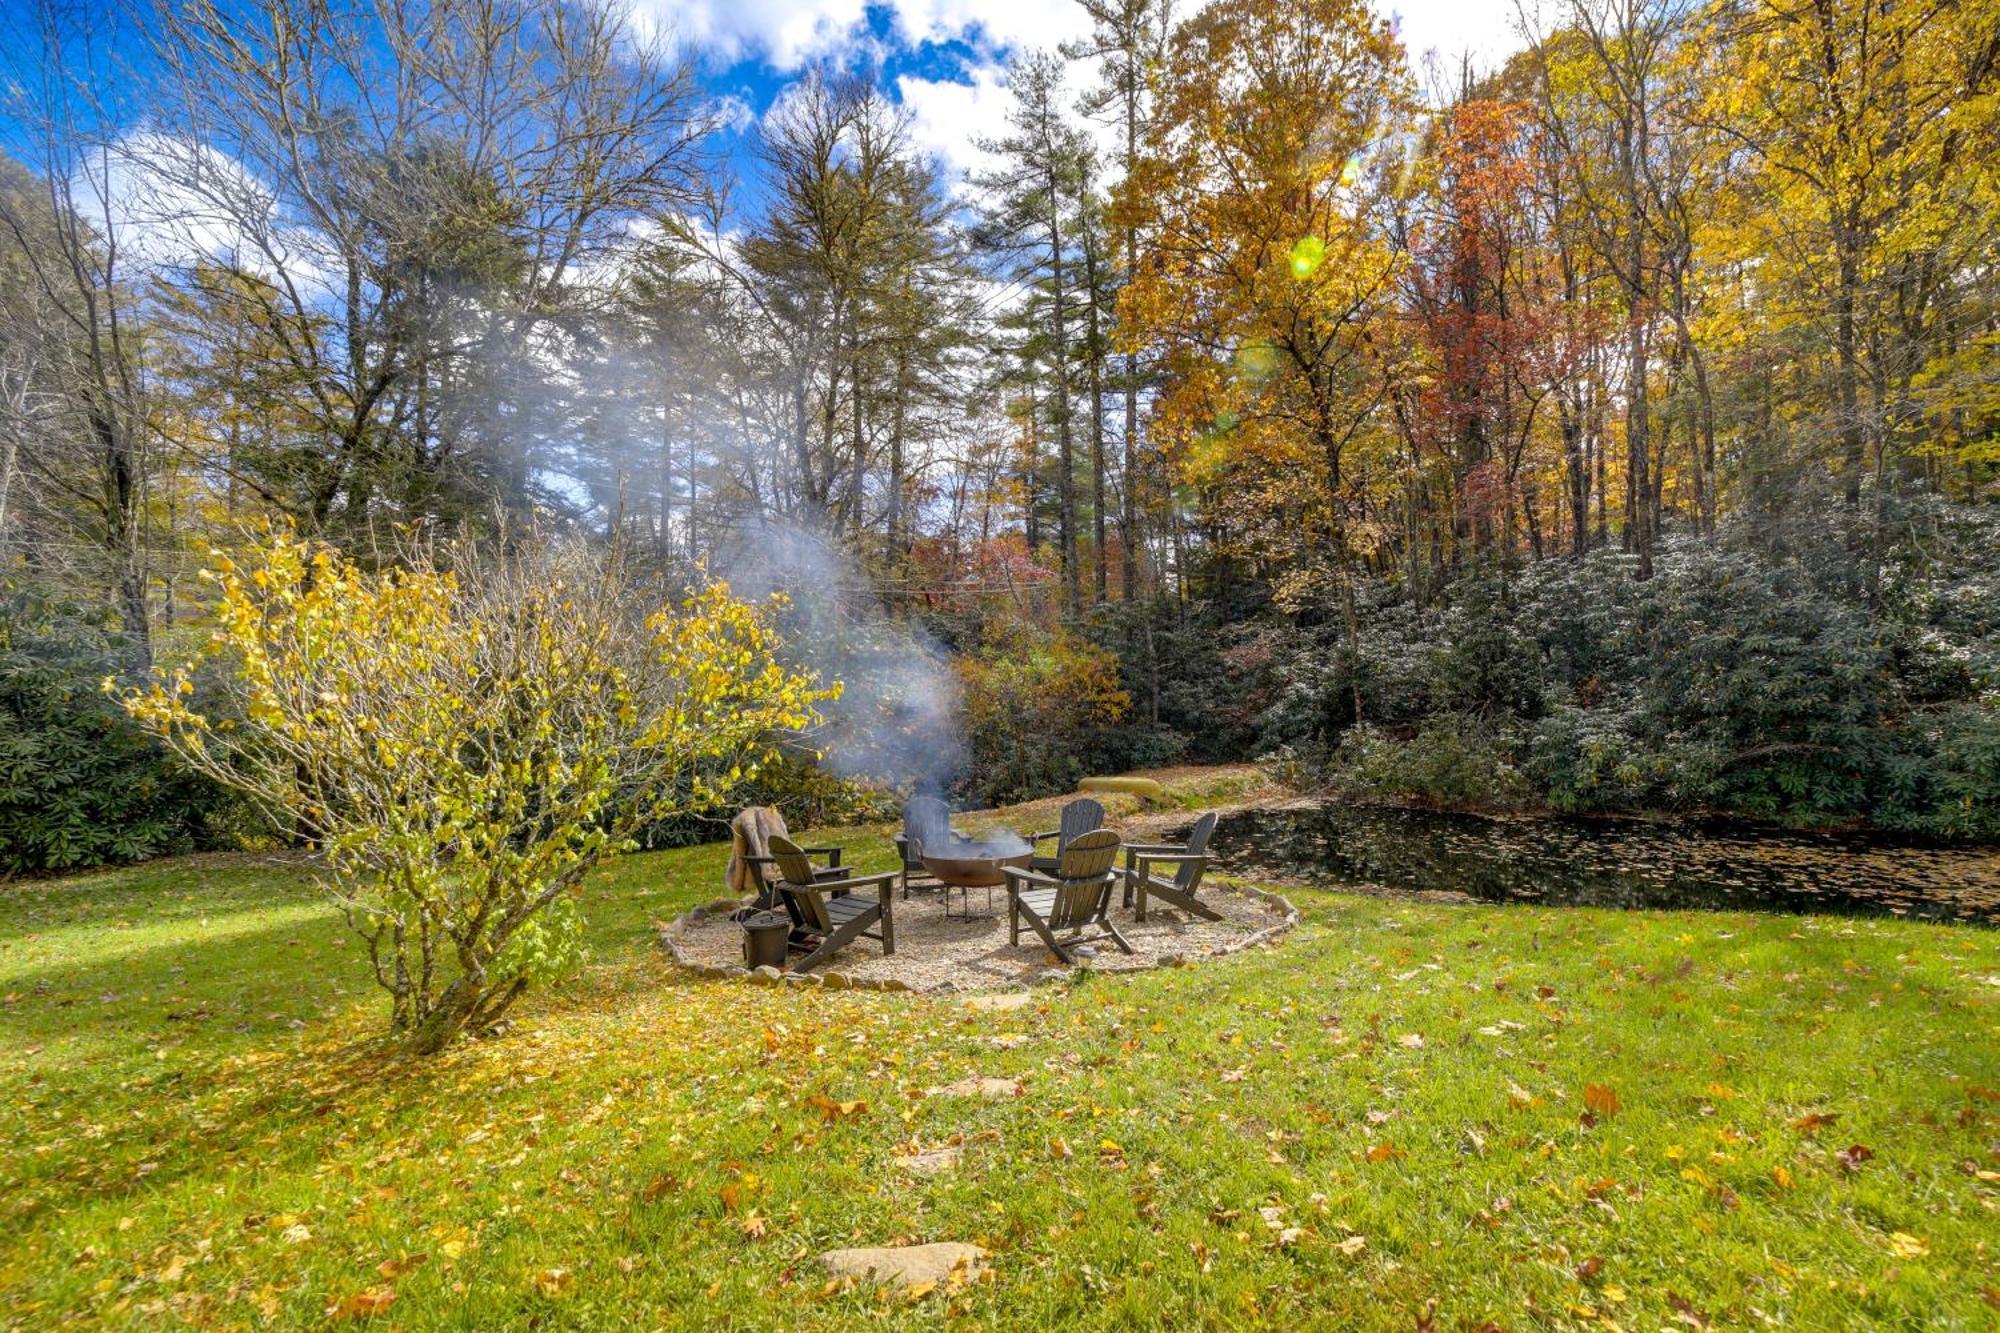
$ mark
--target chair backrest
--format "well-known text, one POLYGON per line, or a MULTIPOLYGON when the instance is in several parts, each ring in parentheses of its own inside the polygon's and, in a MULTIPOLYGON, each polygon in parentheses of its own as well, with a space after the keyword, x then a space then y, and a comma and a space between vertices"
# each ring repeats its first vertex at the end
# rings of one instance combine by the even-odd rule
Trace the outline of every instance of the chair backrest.
POLYGON ((1113 871, 1120 845, 1120 838, 1115 831, 1099 829, 1080 834, 1060 855, 1055 877, 1060 881, 1047 920, 1052 929, 1067 929, 1083 925, 1100 915, 1112 889, 1113 871))
POLYGON ((936 854, 942 854, 951 838, 949 823, 949 808, 943 800, 933 797, 914 797, 903 806, 903 825, 906 845, 911 859, 918 857, 922 848, 929 848, 936 854))
MULTIPOLYGON (((1201 816, 1192 827, 1185 845, 1185 851, 1191 855, 1203 855, 1218 820, 1216 812, 1208 812, 1201 816)), ((1178 868, 1175 879, 1176 886, 1184 890, 1190 890, 1199 880, 1205 867, 1201 862, 1188 861, 1181 864, 1178 868)))
POLYGON ((1101 803, 1094 799, 1085 797, 1073 800, 1065 804, 1060 814, 1057 850, 1058 857, 1067 849, 1073 840, 1102 828, 1105 811, 1101 803))
POLYGON ((796 844, 786 837, 774 836, 770 839, 770 853, 776 862, 780 879, 778 891, 788 902, 796 905, 795 915, 799 924, 815 930, 828 931, 832 929, 823 894, 816 885, 814 869, 810 857, 796 844))

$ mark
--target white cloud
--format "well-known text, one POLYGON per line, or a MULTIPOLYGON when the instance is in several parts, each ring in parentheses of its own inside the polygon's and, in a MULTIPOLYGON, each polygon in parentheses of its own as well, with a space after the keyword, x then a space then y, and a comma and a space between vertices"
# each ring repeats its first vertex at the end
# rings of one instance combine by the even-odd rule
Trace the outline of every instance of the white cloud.
POLYGON ((143 268, 185 268, 206 260, 225 262, 274 280, 282 273, 304 288, 317 285, 323 266, 312 256, 318 238, 308 231, 284 226, 278 217, 275 193, 237 160, 205 144, 152 130, 133 130, 85 162, 71 186, 77 207, 115 239, 125 259, 143 268))
MULTIPOLYGON (((666 34, 688 49, 706 52, 725 62, 760 56, 778 70, 791 71, 821 57, 843 58, 871 45, 867 20, 868 0, 631 0, 631 17, 642 35, 666 34)), ((989 55, 1056 45, 1087 33, 1090 21, 1076 0, 886 0, 896 38, 908 46, 964 40, 989 55)))
POLYGON ((970 82, 900 77, 897 81, 898 97, 911 114, 911 136, 917 147, 933 158, 953 177, 993 166, 992 156, 979 150, 978 140, 1000 136, 1005 131, 1005 117, 1013 99, 1007 85, 1005 67, 997 63, 986 63, 967 70, 970 82))
POLYGON ((742 133, 757 123, 756 112, 748 100, 735 94, 723 94, 712 99, 710 111, 718 130, 726 130, 733 133, 742 133))
POLYGON ((1090 29, 1090 20, 1076 0, 887 0, 899 31, 911 44, 966 39, 990 53, 1047 48, 1084 36, 1090 29))
MULTIPOLYGON (((1412 67, 1422 75, 1427 54, 1435 52, 1446 75, 1454 78, 1459 56, 1469 54, 1477 71, 1486 72, 1497 70, 1509 55, 1525 45, 1517 32, 1517 9, 1509 0, 1374 0, 1377 10, 1396 21, 1412 67)), ((1531 15, 1536 5, 1529 0, 1531 15)))
POLYGON ((666 34, 686 48, 712 53, 726 62, 760 55, 776 68, 791 71, 816 58, 841 55, 856 46, 864 34, 867 0, 633 0, 630 13, 635 27, 643 35, 666 34))

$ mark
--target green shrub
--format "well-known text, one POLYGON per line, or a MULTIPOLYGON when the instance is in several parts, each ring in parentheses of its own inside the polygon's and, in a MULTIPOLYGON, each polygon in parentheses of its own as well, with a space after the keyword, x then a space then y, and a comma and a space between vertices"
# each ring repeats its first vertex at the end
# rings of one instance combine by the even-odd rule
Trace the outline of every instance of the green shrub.
POLYGON ((1108 651, 1070 634, 1043 635, 1024 628, 995 636, 978 654, 961 657, 956 664, 963 688, 974 791, 984 802, 1007 803, 1070 790, 1083 775, 1116 767, 1104 761, 1114 739, 1109 733, 1130 707, 1130 697, 1119 685, 1117 659, 1108 651))
POLYGON ((226 842, 240 811, 235 802, 213 784, 187 771, 101 691, 101 683, 127 659, 109 614, 23 588, 8 588, 0 602, 0 869, 7 873, 40 872, 138 860, 226 842))
POLYGON ((1328 776, 1335 791, 1350 798, 1402 800, 1456 809, 1516 809, 1532 802, 1536 793, 1514 763, 1515 742, 1512 734, 1472 716, 1445 713, 1426 720, 1414 736, 1401 740, 1368 723, 1348 730, 1332 758, 1328 776))
POLYGON ((1307 776, 1350 791, 1473 806, 1511 800, 1517 790, 1559 811, 1705 811, 1799 826, 1864 826, 1960 838, 2000 839, 2000 584, 1991 555, 2000 539, 2000 509, 1913 503, 1895 511, 1897 538, 1881 549, 1879 567, 1860 560, 1850 519, 1799 525, 1779 547, 1742 522, 1708 538, 1676 537, 1661 544, 1653 579, 1637 581, 1632 558, 1612 550, 1530 564, 1503 586, 1487 574, 1467 576, 1419 606, 1385 583, 1364 590, 1361 652, 1351 655, 1330 607, 1307 608, 1264 670, 1281 682, 1264 717, 1265 749, 1284 749, 1307 776), (1365 726, 1354 726, 1353 688, 1359 681, 1365 726))

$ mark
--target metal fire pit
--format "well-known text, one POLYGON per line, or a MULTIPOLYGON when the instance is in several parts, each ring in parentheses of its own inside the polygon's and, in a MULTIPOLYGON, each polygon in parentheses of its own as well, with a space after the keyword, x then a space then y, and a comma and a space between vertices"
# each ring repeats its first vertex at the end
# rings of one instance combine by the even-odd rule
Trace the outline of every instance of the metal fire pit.
MULTIPOLYGON (((1021 851, 998 854, 980 841, 955 839, 945 854, 933 854, 927 850, 920 856, 925 869, 943 885, 945 894, 945 915, 950 916, 950 893, 954 888, 960 892, 962 917, 970 919, 969 890, 975 888, 987 889, 987 918, 996 914, 992 890, 1005 882, 1004 869, 1008 867, 1028 867, 1032 854, 1032 845, 1024 845, 1021 851)), ((1015 839, 1013 845, 1022 845, 1025 840, 1015 839)))
POLYGON ((948 886, 963 888, 976 887, 995 887, 1004 883, 1003 867, 1028 867, 1032 855, 1031 851, 1008 856, 976 855, 968 848, 960 849, 960 855, 947 856, 924 854, 921 858, 926 869, 936 878, 948 886))

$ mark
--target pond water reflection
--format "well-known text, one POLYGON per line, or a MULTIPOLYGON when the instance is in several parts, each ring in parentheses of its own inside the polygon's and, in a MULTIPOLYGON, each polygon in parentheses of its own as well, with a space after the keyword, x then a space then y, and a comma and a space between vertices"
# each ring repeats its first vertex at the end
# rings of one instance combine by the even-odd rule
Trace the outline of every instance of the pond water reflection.
POLYGON ((1500 819, 1409 810, 1326 805, 1293 809, 1240 811, 1222 817, 1210 847, 1228 872, 1309 883, 1371 883, 1412 890, 1453 890, 1484 900, 1630 908, 1702 908, 1844 913, 2000 923, 2000 849, 1955 849, 1912 845, 1862 836, 1781 833, 1726 825, 1541 817, 1500 819))

